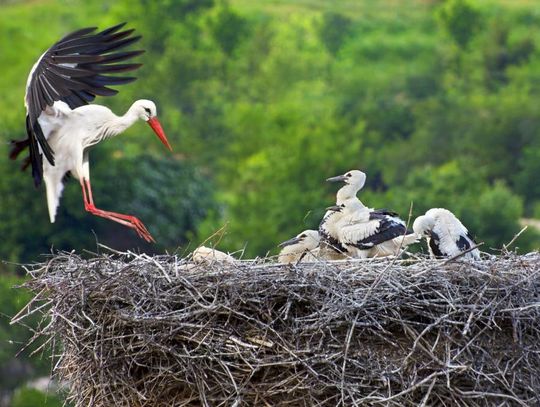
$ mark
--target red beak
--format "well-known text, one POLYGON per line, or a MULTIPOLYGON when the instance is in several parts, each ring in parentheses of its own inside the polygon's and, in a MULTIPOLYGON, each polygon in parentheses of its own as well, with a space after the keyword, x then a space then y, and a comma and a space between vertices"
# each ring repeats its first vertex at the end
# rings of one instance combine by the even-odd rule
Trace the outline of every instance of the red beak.
POLYGON ((172 152, 172 148, 167 139, 160 123, 157 118, 158 117, 151 117, 147 122, 164 145, 172 152))

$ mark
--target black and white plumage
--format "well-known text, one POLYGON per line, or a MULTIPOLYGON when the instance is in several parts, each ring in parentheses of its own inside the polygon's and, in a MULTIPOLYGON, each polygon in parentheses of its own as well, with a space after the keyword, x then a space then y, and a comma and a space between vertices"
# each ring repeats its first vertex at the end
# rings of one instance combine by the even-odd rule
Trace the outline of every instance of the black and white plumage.
POLYGON ((108 86, 129 83, 137 78, 108 75, 135 70, 142 65, 119 63, 141 54, 143 51, 118 51, 139 40, 141 36, 132 36, 134 29, 122 31, 123 23, 97 33, 95 27, 82 29, 67 35, 42 54, 33 67, 28 78, 25 98, 27 139, 13 142, 10 158, 15 159, 20 152, 29 146, 30 153, 28 161, 32 164, 32 173, 36 186, 45 180, 50 221, 54 222, 57 208, 63 187, 63 180, 66 173, 71 173, 81 184, 85 207, 88 212, 114 221, 134 229, 143 238, 148 241, 153 240, 144 225, 134 216, 100 210, 94 205, 90 183, 88 148, 107 138, 117 135, 140 119, 146 121, 165 145, 171 148, 156 116, 156 105, 148 100, 137 100, 123 116, 117 116, 104 106, 87 104, 97 96, 112 96, 118 92, 108 86))
MULTIPOLYGON (((338 225, 342 216, 341 211, 328 210, 325 214, 319 226, 319 233, 321 242, 320 247, 321 254, 328 259, 342 259, 346 257, 347 249, 340 244, 338 233, 338 225)), ((346 200, 355 197, 359 190, 361 190, 365 184, 366 178, 366 174, 358 170, 352 170, 342 175, 329 178, 325 181, 332 182, 342 182, 344 185, 337 191, 336 198, 336 205, 340 205, 346 200)))
POLYGON ((309 262, 319 261, 319 244, 320 240, 318 231, 312 230, 305 230, 293 238, 278 244, 282 249, 278 256, 278 261, 281 263, 295 263, 301 260, 309 262))
POLYGON ((382 257, 399 254, 400 250, 417 241, 416 235, 407 230, 405 223, 395 212, 382 209, 378 210, 365 207, 357 198, 353 197, 345 200, 341 205, 337 205, 328 209, 341 213, 341 217, 337 225, 338 239, 340 243, 352 257, 364 258, 373 257, 382 257))
MULTIPOLYGON (((423 215, 416 218, 413 224, 413 231, 420 237, 425 237, 427 241, 430 254, 433 257, 453 257, 470 249, 476 245, 475 241, 467 229, 455 215, 447 209, 441 208, 432 208, 423 215)), ((463 255, 463 257, 475 260, 480 260, 480 251, 476 248, 463 255)))

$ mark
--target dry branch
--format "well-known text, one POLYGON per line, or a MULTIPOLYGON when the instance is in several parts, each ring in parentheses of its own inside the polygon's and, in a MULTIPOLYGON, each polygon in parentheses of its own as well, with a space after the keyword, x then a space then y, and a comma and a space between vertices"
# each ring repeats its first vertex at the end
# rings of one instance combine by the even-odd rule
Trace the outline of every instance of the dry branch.
POLYGON ((289 266, 272 264, 267 261, 195 265, 174 256, 105 255, 88 260, 64 252, 30 269, 31 280, 27 284, 37 295, 16 320, 37 312, 44 318, 39 336, 61 344, 55 351, 57 377, 69 384, 71 401, 77 406, 350 406, 359 405, 412 406, 424 405, 509 406, 540 406, 540 256, 537 252, 522 257, 511 253, 474 263, 423 259, 322 262, 289 266))

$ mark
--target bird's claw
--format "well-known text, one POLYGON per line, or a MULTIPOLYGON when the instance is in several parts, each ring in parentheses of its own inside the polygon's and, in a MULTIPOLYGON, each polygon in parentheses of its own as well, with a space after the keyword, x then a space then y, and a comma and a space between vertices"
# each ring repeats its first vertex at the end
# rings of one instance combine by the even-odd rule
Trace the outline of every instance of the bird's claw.
POLYGON ((137 218, 133 216, 129 220, 129 221, 139 236, 145 240, 150 243, 155 243, 155 241, 143 223, 137 218))

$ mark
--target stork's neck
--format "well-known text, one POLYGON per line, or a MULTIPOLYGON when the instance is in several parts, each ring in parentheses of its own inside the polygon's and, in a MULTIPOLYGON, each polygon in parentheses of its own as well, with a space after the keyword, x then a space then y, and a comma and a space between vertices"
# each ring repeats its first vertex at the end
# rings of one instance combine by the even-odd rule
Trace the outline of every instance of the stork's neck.
POLYGON ((139 118, 137 114, 135 113, 133 104, 128 111, 124 115, 120 116, 116 116, 108 123, 107 130, 107 137, 112 137, 117 135, 121 133, 133 125, 139 118))
POLYGON ((356 185, 347 184, 338 190, 336 197, 336 203, 337 205, 341 205, 346 200, 351 198, 356 197, 356 195, 361 188, 360 188, 356 185))

